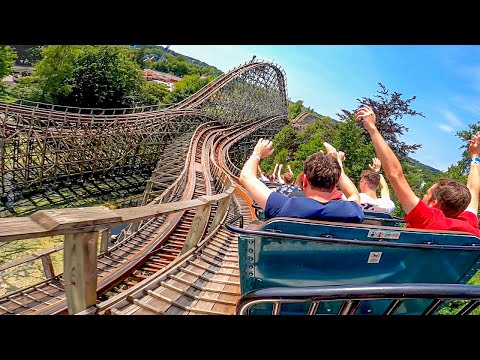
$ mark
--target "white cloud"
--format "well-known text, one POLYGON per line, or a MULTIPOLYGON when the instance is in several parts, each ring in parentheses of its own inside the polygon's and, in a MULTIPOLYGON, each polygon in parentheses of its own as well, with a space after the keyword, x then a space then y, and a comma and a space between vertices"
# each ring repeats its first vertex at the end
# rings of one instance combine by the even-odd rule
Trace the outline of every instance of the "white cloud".
MULTIPOLYGON (((480 97, 476 96, 464 96, 456 95, 451 98, 452 102, 456 105, 455 106, 461 109, 466 111, 476 117, 480 116, 480 97)), ((476 121, 475 118, 471 119, 469 118, 467 122, 470 123, 476 121)))
POLYGON ((454 128, 446 124, 438 124, 437 127, 443 131, 449 133, 454 132, 454 128))
POLYGON ((448 110, 446 110, 444 114, 445 118, 449 121, 451 125, 457 127, 464 126, 463 122, 460 120, 458 118, 454 113, 448 110))
POLYGON ((474 90, 479 91, 480 91, 480 66, 474 65, 475 66, 465 65, 460 65, 457 69, 458 73, 465 77, 471 84, 471 86, 474 90))

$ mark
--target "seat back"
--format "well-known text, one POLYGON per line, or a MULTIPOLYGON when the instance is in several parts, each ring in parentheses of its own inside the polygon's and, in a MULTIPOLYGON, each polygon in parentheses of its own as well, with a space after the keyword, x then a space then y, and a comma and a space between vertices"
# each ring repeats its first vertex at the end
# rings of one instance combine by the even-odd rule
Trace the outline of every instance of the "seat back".
MULTIPOLYGON (((473 235, 458 232, 419 230, 371 225, 339 223, 287 218, 275 218, 262 223, 253 223, 245 230, 228 225, 230 229, 241 233, 238 239, 239 262, 242 294, 255 289, 274 287, 297 287, 354 284, 397 283, 432 283, 465 284, 479 269, 480 239, 473 235)), ((403 313, 421 313, 430 302, 423 300, 406 300, 403 313)), ((360 309, 358 313, 381 313, 385 310, 379 299, 374 311, 370 309, 360 309)), ((332 301, 333 308, 324 310, 328 313, 336 313, 335 305, 332 301)))
MULTIPOLYGON (((374 212, 364 211, 365 218, 361 224, 379 225, 383 226, 402 227, 406 222, 401 218, 395 217, 390 215, 390 214, 378 212, 374 212)), ((256 215, 259 221, 264 221, 268 220, 265 215, 265 211, 259 205, 254 203, 252 206, 255 210, 256 215)))
POLYGON ((362 224, 379 225, 383 226, 402 227, 406 222, 401 218, 395 217, 390 215, 386 213, 376 212, 364 211, 365 216, 362 224))

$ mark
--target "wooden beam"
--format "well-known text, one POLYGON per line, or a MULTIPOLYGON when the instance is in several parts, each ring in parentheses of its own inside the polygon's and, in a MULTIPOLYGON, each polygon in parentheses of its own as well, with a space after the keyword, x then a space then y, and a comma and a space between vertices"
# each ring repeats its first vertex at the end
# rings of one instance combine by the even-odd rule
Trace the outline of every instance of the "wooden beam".
POLYGON ((134 233, 138 231, 141 221, 140 220, 136 220, 131 223, 130 228, 131 233, 134 233))
POLYGON ((59 251, 63 249, 63 243, 60 245, 58 245, 52 248, 46 249, 30 255, 25 256, 9 262, 7 263, 3 263, 0 267, 0 271, 2 271, 19 265, 28 262, 36 260, 48 254, 50 254, 59 251))
POLYGON ((66 234, 64 242, 64 269, 65 287, 69 314, 74 314, 96 304, 97 274, 97 254, 98 232, 87 232, 89 233, 71 234, 66 234))
POLYGON ((129 208, 120 209, 116 209, 115 213, 121 216, 123 222, 131 222, 134 220, 142 220, 147 219, 163 214, 185 210, 191 209, 204 204, 204 201, 195 199, 185 201, 145 206, 129 208))
POLYGON ((113 211, 106 207, 103 206, 93 207, 70 209, 42 210, 36 212, 29 217, 47 230, 56 230, 70 228, 81 227, 85 225, 94 225, 122 221, 121 217, 113 211))
POLYGON ((29 217, 4 218, 0 219, 0 242, 7 242, 15 240, 27 239, 64 234, 71 234, 89 232, 94 232, 113 227, 120 224, 149 219, 159 215, 186 210, 221 200, 229 195, 230 188, 227 192, 212 196, 204 196, 193 200, 127 208, 112 210, 102 206, 98 207, 64 209, 46 210, 37 211, 29 217))
POLYGON ((49 279, 55 276, 53 265, 51 258, 49 254, 41 256, 41 258, 42 264, 46 280, 47 279, 49 279))
POLYGON ((225 216, 225 215, 229 208, 231 202, 232 196, 232 195, 229 196, 224 198, 218 201, 218 205, 215 216, 212 221, 210 228, 210 233, 218 226, 225 216))
POLYGON ((204 234, 210 215, 211 204, 207 204, 197 207, 196 212, 189 231, 185 239, 184 247, 183 247, 179 255, 183 254, 195 246, 204 234))
POLYGON ((112 229, 108 228, 101 232, 101 238, 100 253, 105 253, 108 249, 108 243, 110 242, 111 236, 111 230, 112 229))

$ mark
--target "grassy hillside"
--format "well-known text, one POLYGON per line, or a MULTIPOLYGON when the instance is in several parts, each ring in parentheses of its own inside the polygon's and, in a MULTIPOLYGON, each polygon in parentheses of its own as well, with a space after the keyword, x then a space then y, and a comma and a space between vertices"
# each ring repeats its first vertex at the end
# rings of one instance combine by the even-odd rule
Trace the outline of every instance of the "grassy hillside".
POLYGON ((407 157, 407 159, 405 161, 412 165, 416 167, 423 172, 430 173, 434 175, 440 173, 441 171, 437 169, 422 163, 410 157, 407 157))
MULTIPOLYGON (((178 53, 170 49, 168 49, 168 54, 170 54, 174 56, 181 56, 183 57, 193 64, 194 64, 207 67, 211 67, 215 69, 220 72, 222 71, 215 67, 197 59, 187 56, 183 54, 178 53)), ((165 49, 165 48, 161 46, 158 46, 152 45, 162 50, 163 52, 165 49)))

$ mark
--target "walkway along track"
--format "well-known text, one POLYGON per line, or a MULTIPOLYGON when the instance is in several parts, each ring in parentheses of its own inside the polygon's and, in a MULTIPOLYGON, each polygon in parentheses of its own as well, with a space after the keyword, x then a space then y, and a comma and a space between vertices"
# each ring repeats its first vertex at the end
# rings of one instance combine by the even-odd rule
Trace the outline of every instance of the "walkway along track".
MULTIPOLYGON (((145 314, 234 314, 236 303, 240 295, 237 241, 237 235, 229 231, 222 224, 216 232, 213 228, 208 236, 195 247, 155 274, 143 280, 128 290, 97 305, 97 313, 118 315, 145 314)), ((212 163, 232 181, 238 182, 238 178, 229 170, 234 165, 229 162, 228 155, 229 146, 248 134, 256 131, 270 121, 277 121, 279 117, 273 117, 267 121, 261 121, 246 127, 239 127, 227 137, 220 138, 210 156, 212 163)), ((248 225, 255 217, 251 201, 242 187, 237 184, 232 204, 226 216, 227 221, 239 214, 243 216, 244 224, 248 225)))
MULTIPOLYGON (((121 240, 106 252, 98 256, 98 283, 97 294, 101 295, 113 286, 119 283, 140 265, 144 262, 144 258, 152 251, 158 248, 175 229, 182 218, 183 212, 178 212, 151 220, 142 226, 139 231, 121 240)), ((0 314, 52 314, 64 312, 66 308, 63 277, 59 275, 34 286, 12 293, 0 299, 0 314)), ((191 199, 195 196, 196 176, 194 176, 196 166, 194 159, 199 156, 191 149, 202 149, 200 145, 207 134, 215 129, 210 123, 200 126, 192 140, 188 156, 191 160, 186 163, 184 171, 178 180, 177 189, 173 195, 171 201, 178 201, 191 199)), ((178 227, 180 232, 185 229, 185 225, 178 227)), ((163 256, 171 261, 174 257, 168 256, 163 256)), ((203 184, 204 191, 200 190, 205 196, 205 185, 203 184)))

